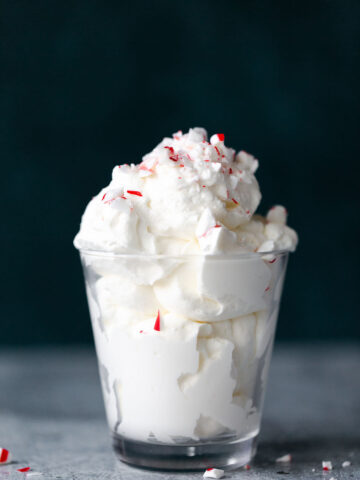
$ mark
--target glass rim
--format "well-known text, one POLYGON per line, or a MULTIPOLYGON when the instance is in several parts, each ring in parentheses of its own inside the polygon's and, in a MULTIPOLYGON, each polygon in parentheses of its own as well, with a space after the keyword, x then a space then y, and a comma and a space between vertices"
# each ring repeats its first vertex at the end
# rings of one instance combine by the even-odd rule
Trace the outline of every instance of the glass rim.
POLYGON ((156 260, 176 258, 195 259, 203 258, 210 259, 262 259, 267 260, 263 257, 282 257, 292 252, 287 249, 282 249, 263 252, 251 252, 231 253, 209 254, 205 253, 197 254, 160 254, 138 253, 118 253, 82 248, 76 248, 82 254, 93 256, 109 258, 124 258, 122 259, 140 258, 145 260, 156 259, 156 260))

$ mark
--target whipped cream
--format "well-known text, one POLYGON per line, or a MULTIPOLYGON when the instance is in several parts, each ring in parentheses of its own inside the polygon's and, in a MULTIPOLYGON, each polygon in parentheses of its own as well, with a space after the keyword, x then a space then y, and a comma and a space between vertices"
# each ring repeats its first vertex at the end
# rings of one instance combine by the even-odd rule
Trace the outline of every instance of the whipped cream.
POLYGON ((114 168, 110 184, 91 200, 86 209, 74 244, 80 249, 86 276, 87 291, 109 424, 114 432, 132 439, 170 443, 201 441, 219 436, 254 436, 258 431, 262 401, 286 265, 285 256, 277 255, 276 250, 294 251, 297 243, 297 234, 286 225, 287 213, 283 206, 272 207, 265 218, 255 215, 261 196, 255 173, 259 162, 245 151, 237 152, 225 146, 223 134, 214 134, 208 142, 205 129, 195 128, 184 135, 179 131, 170 138, 166 138, 138 165, 121 165, 114 168), (159 314, 158 328, 153 327, 159 314))
POLYGON ((259 186, 254 174, 258 167, 258 161, 251 155, 243 151, 238 152, 225 146, 223 134, 213 135, 208 143, 206 130, 196 127, 183 135, 180 131, 171 138, 166 138, 150 153, 144 156, 140 165, 121 165, 114 167, 110 184, 91 200, 86 209, 82 219, 80 230, 75 239, 76 248, 119 253, 177 254, 207 254, 266 251, 283 249, 293 251, 297 243, 297 234, 286 225, 286 210, 280 206, 274 207, 267 215, 266 219, 254 215, 261 199, 259 186))

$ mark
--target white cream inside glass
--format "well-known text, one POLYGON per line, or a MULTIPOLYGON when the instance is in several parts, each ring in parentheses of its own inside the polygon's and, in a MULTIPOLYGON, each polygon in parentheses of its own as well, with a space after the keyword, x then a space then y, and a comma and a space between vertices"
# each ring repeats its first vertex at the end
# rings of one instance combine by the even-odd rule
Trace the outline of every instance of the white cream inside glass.
POLYGON ((84 213, 75 246, 80 249, 87 274, 87 290, 109 423, 115 433, 135 440, 177 443, 206 440, 226 435, 253 436, 258 428, 263 385, 268 367, 284 272, 284 261, 270 253, 275 250, 295 250, 297 234, 286 225, 286 210, 279 205, 271 209, 265 218, 255 215, 261 196, 255 176, 258 161, 244 151, 237 153, 225 146, 222 134, 214 134, 208 142, 205 129, 195 128, 184 135, 179 131, 170 138, 166 138, 138 165, 121 165, 114 168, 111 183, 91 200, 84 213), (159 312, 160 318, 159 329, 153 329, 159 312), (238 254, 244 259, 236 265, 238 254))

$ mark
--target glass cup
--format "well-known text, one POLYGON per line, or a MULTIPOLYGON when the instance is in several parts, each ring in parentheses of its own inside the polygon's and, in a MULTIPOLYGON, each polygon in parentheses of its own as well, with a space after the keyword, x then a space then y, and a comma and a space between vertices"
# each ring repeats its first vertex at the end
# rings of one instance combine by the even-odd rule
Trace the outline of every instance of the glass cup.
POLYGON ((190 470, 213 467, 232 469, 248 463, 255 454, 265 389, 288 254, 284 252, 178 256, 113 254, 80 250, 84 273, 106 411, 116 453, 121 460, 134 465, 157 469, 190 470))

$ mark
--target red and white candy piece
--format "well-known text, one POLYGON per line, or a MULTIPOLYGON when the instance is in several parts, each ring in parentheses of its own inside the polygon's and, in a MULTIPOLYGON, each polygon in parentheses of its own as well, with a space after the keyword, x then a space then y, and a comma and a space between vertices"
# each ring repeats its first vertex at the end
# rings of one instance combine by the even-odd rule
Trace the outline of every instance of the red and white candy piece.
POLYGON ((158 310, 157 318, 156 318, 154 326, 154 330, 156 331, 160 331, 160 311, 158 310))
POLYGON ((276 463, 290 463, 292 459, 291 455, 289 454, 288 454, 281 456, 276 459, 276 463))
POLYGON ((24 473, 25 473, 29 471, 30 471, 31 468, 29 467, 24 467, 16 470, 19 472, 24 473))
POLYGON ((217 133, 217 134, 212 135, 210 139, 210 143, 213 145, 216 145, 217 143, 224 142, 225 138, 225 135, 221 133, 217 133))
POLYGON ((222 478, 224 474, 224 470, 213 468, 207 468, 203 475, 203 478, 213 478, 217 479, 222 478))
POLYGON ((132 190, 127 190, 127 192, 128 194, 137 196, 141 197, 143 196, 141 192, 140 191, 132 190))
POLYGON ((9 451, 7 449, 3 448, 0 447, 0 465, 3 464, 7 464, 11 462, 11 455, 9 451))
POLYGON ((322 467, 323 471, 331 471, 332 469, 332 462, 330 461, 322 461, 322 467))

